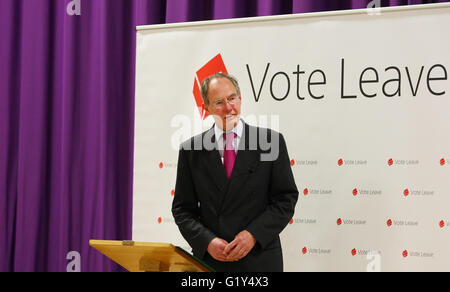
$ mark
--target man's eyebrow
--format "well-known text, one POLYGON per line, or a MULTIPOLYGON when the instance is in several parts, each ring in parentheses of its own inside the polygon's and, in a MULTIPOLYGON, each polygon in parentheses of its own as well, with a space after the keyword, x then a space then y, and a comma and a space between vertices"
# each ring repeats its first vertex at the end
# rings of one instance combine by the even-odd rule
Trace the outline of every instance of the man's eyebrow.
POLYGON ((232 93, 234 94, 231 94, 228 98, 234 97, 238 95, 237 93, 232 93))

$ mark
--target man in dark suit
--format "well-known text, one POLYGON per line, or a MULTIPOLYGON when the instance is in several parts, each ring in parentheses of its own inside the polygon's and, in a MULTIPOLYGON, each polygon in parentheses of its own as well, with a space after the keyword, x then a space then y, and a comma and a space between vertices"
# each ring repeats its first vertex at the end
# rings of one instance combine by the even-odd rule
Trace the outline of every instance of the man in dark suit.
POLYGON ((183 143, 180 147, 175 192, 172 208, 173 215, 182 235, 192 247, 194 255, 204 261, 218 271, 283 271, 283 261, 279 234, 286 226, 293 216, 298 196, 298 191, 295 183, 285 142, 281 134, 269 129, 252 127, 240 119, 241 107, 241 96, 239 86, 235 78, 225 74, 219 73, 206 78, 202 83, 202 95, 206 111, 214 117, 215 125, 207 131, 183 143))

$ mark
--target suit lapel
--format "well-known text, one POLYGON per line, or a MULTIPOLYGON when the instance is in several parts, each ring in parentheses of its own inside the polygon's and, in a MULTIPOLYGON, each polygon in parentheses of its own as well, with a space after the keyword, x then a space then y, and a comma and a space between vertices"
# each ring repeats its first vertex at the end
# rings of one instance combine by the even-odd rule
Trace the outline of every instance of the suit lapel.
POLYGON ((209 145, 215 145, 214 149, 203 149, 204 154, 203 156, 204 158, 203 162, 208 170, 212 179, 217 186, 220 191, 222 196, 224 195, 227 189, 228 184, 228 180, 225 169, 221 160, 220 154, 218 150, 218 146, 216 140, 214 132, 214 126, 209 130, 205 134, 203 142, 205 142, 205 139, 211 139, 207 142, 210 142, 209 145))
MULTIPOLYGON (((233 200, 233 196, 240 196, 240 191, 244 186, 250 174, 254 172, 257 167, 259 162, 260 154, 255 148, 250 142, 250 136, 252 139, 256 139, 256 135, 250 134, 250 127, 244 122, 244 128, 243 135, 241 138, 240 143, 237 154, 236 159, 231 178, 226 194, 223 199, 221 206, 222 210, 226 205, 228 201, 233 200), (250 146, 253 146, 251 149, 250 146)), ((221 169, 224 169, 223 164, 221 169)))
POLYGON ((232 174, 231 180, 243 175, 250 173, 254 171, 259 160, 259 152, 255 149, 250 147, 250 137, 255 138, 257 136, 249 135, 250 127, 244 123, 244 128, 243 135, 241 139, 237 154, 235 163, 232 174))

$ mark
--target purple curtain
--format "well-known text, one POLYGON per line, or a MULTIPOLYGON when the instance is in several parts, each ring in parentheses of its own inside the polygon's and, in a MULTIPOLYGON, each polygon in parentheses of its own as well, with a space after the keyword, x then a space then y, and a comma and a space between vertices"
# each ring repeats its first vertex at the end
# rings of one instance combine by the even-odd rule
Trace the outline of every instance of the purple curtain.
MULTIPOLYGON (((73 258, 66 259, 69 252, 76 251, 80 254, 81 271, 121 271, 119 267, 88 246, 89 239, 121 240, 131 239, 134 107, 135 29, 137 25, 309 12, 358 8, 365 8, 370 1, 362 0, 119 0, 78 0, 81 15, 68 15, 67 6, 76 11, 75 0, 0 0, 0 265, 0 271, 65 271, 68 264, 73 258)), ((418 4, 447 1, 414 1, 392 0, 381 2, 383 6, 418 4)))

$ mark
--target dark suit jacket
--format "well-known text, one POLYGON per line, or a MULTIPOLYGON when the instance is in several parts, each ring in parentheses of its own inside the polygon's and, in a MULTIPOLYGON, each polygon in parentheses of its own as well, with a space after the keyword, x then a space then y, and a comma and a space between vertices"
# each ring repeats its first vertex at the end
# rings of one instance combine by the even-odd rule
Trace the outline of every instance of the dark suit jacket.
POLYGON ((281 246, 279 235, 293 216, 298 196, 298 191, 295 183, 285 142, 281 134, 271 130, 253 127, 244 123, 244 130, 241 138, 231 179, 228 179, 217 146, 214 134, 214 127, 182 144, 179 153, 175 194, 172 207, 172 212, 181 233, 193 249, 194 255, 203 260, 218 271, 282 271, 283 267, 281 246), (243 259, 237 262, 227 263, 215 261, 206 250, 211 240, 216 237, 223 238, 230 243, 241 230, 247 230, 258 240, 252 251, 243 259))

